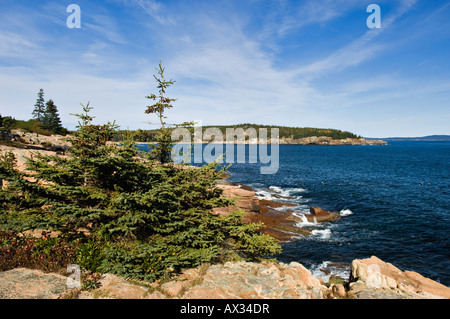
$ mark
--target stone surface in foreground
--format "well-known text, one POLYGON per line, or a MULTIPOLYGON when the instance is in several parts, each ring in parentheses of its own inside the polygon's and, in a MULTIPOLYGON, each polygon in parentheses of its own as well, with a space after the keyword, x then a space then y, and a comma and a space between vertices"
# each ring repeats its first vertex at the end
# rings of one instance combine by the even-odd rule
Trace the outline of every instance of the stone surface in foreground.
POLYGON ((61 275, 51 273, 47 274, 41 271, 23 268, 17 268, 4 272, 0 272, 0 299, 55 299, 59 298, 61 294, 67 290, 67 278, 61 275))
POLYGON ((40 271, 20 268, 0 273, 0 299, 44 299, 67 298, 92 299, 96 298, 129 299, 168 299, 172 298, 187 299, 328 299, 332 298, 375 299, 450 299, 450 288, 414 272, 400 270, 374 256, 370 258, 353 261, 350 285, 334 284, 326 285, 302 265, 296 262, 290 264, 265 262, 257 263, 240 261, 214 265, 203 265, 196 268, 188 269, 171 281, 163 282, 147 283, 127 280, 111 274, 102 275, 99 288, 87 291, 68 290, 66 277, 56 274, 46 274, 40 271))
POLYGON ((288 265, 271 263, 262 264, 243 262, 231 262, 223 265, 214 265, 209 268, 203 277, 202 283, 194 287, 184 294, 183 298, 196 299, 208 298, 233 299, 239 298, 248 299, 258 299, 262 298, 279 299, 290 298, 313 299, 319 299, 323 298, 327 288, 321 284, 319 280, 311 275, 311 272, 298 263, 294 262, 288 265))
POLYGON ((416 272, 408 271, 402 271, 390 263, 385 262, 374 256, 370 258, 364 259, 357 259, 352 262, 352 268, 350 288, 349 294, 358 298, 371 299, 387 299, 387 297, 377 298, 377 292, 383 296, 391 295, 390 297, 396 296, 402 298, 427 299, 438 299, 443 298, 450 299, 450 288, 428 278, 424 277, 416 272))

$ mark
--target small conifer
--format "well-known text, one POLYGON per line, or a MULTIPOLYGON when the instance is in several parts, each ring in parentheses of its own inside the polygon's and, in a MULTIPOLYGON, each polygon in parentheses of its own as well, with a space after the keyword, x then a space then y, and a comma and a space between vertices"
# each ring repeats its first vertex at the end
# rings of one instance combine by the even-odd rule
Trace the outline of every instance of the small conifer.
POLYGON ((74 134, 69 157, 35 154, 27 162, 27 171, 18 171, 13 153, 8 153, 0 159, 0 178, 8 182, 0 190, 0 230, 18 233, 36 229, 57 232, 61 238, 86 243, 80 251, 79 260, 86 269, 111 273, 151 281, 183 268, 196 266, 205 262, 224 261, 231 258, 257 259, 280 252, 280 248, 273 237, 257 233, 262 224, 242 224, 243 212, 234 212, 227 216, 221 216, 211 213, 212 208, 230 205, 232 201, 221 196, 221 191, 216 184, 223 172, 216 169, 218 165, 212 164, 197 168, 179 169, 172 165, 162 165, 158 162, 141 159, 132 142, 119 147, 109 142, 119 128, 114 122, 101 125, 93 124, 89 102, 80 114, 76 114, 80 120, 77 130, 74 134))
POLYGON ((39 121, 42 121, 43 118, 45 113, 45 109, 44 90, 42 89, 40 89, 38 93, 38 97, 34 106, 36 106, 35 107, 32 113, 33 117, 39 121))

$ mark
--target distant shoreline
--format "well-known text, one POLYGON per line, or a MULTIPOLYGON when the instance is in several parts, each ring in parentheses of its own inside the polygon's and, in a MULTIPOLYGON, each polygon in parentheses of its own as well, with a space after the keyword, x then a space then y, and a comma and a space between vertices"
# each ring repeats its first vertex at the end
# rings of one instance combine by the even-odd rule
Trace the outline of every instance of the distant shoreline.
MULTIPOLYGON (((382 140, 391 141, 450 141, 450 135, 429 135, 431 136, 417 137, 396 137, 382 138, 382 140)), ((380 138, 366 138, 364 139, 373 140, 380 140, 380 138)))
MULTIPOLYGON (((374 139, 356 138, 334 139, 330 137, 324 136, 310 136, 312 137, 298 138, 300 139, 286 138, 283 137, 279 139, 278 144, 281 145, 387 145, 388 143, 387 141, 374 139)), ((262 145, 271 144, 270 138, 264 143, 260 143, 256 140, 251 141, 247 140, 245 142, 237 141, 232 142, 226 141, 199 141, 194 143, 209 144, 226 144, 243 145, 241 144, 250 145, 262 145)), ((142 142, 138 141, 134 144, 148 145, 152 144, 156 144, 156 142, 142 142)))

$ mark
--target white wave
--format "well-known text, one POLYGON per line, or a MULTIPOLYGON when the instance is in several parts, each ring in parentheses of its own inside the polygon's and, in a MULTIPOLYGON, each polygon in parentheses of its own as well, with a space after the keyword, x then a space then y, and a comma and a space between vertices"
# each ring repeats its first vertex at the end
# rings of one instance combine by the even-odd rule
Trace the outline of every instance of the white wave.
POLYGON ((353 215, 352 214, 354 213, 349 209, 344 209, 340 211, 340 215, 343 216, 353 215))
POLYGON ((303 197, 298 193, 303 193, 307 191, 306 189, 300 188, 289 188, 283 189, 282 187, 276 186, 269 186, 268 188, 272 193, 273 191, 273 197, 278 198, 282 197, 289 198, 294 198, 299 199, 303 197))
POLYGON ((257 199, 261 199, 272 200, 273 198, 271 193, 263 190, 259 190, 255 192, 255 195, 259 198, 257 199))
POLYGON ((301 208, 301 206, 299 205, 295 206, 291 206, 284 205, 279 207, 274 207, 273 209, 277 211, 285 212, 290 211, 294 214, 295 214, 295 212, 300 210, 301 208))
POLYGON ((282 189, 281 187, 275 186, 269 186, 269 190, 270 190, 274 193, 273 196, 277 198, 281 197, 282 198, 289 198, 291 197, 290 190, 288 189, 282 189))
POLYGON ((255 191, 255 195, 260 199, 270 200, 275 201, 282 202, 287 201, 297 203, 306 203, 311 200, 307 198, 303 198, 302 194, 308 191, 302 188, 287 188, 283 189, 282 187, 276 186, 270 186, 266 188, 258 187, 254 187, 255 191))
POLYGON ((277 186, 269 186, 269 189, 277 193, 282 193, 283 191, 283 189, 277 186))
POLYGON ((294 214, 300 215, 298 214, 305 215, 310 214, 310 206, 302 203, 296 206, 294 210, 294 214))
POLYGON ((322 270, 325 269, 328 267, 329 261, 325 261, 321 263, 321 264, 313 266, 310 270, 313 277, 320 278, 324 279, 325 282, 328 282, 331 275, 331 273, 328 274, 322 270))
POLYGON ((326 229, 320 230, 314 229, 316 230, 312 230, 311 234, 320 238, 321 239, 329 239, 331 236, 331 231, 330 229, 326 229))
POLYGON ((317 225, 317 221, 314 220, 313 222, 308 221, 308 220, 305 215, 300 213, 294 212, 293 215, 297 216, 302 220, 296 223, 297 228, 298 227, 312 226, 316 226, 317 225))
POLYGON ((310 269, 313 276, 317 278, 323 278, 324 282, 328 282, 331 276, 336 276, 346 280, 349 278, 351 270, 350 266, 348 265, 334 263, 330 261, 325 261, 318 265, 313 265, 310 269))
POLYGON ((289 188, 289 190, 288 188, 289 192, 294 193, 303 192, 307 192, 307 189, 299 188, 289 188))

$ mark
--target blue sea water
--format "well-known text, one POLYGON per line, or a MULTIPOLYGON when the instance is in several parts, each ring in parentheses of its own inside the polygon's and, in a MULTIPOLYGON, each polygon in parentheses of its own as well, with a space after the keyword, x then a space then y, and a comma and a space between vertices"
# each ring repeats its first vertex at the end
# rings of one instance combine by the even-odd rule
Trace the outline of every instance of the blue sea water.
POLYGON ((450 142, 437 142, 397 141, 385 146, 327 146, 279 145, 279 169, 276 174, 268 175, 260 174, 260 167, 268 164, 236 163, 229 168, 230 181, 254 187, 259 197, 296 203, 297 207, 289 208, 298 216, 309 212, 309 206, 317 206, 329 211, 340 212, 342 217, 338 221, 327 223, 300 223, 299 226, 313 228, 312 235, 298 238, 282 245, 283 251, 276 259, 284 262, 297 261, 309 268, 314 275, 325 278, 331 274, 348 277, 352 260, 375 256, 403 270, 414 271, 450 287, 450 142))

